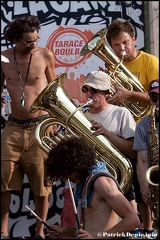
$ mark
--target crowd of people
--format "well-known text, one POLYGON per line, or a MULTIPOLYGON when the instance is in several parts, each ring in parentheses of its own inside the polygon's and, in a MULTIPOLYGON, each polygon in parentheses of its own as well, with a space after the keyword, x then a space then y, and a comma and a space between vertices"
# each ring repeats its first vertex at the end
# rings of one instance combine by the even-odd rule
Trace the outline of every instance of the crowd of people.
MULTIPOLYGON (((119 184, 104 162, 98 160, 96 148, 81 136, 72 136, 61 141, 47 154, 40 148, 35 138, 35 130, 40 121, 49 117, 49 112, 42 110, 38 110, 34 113, 30 112, 31 105, 44 88, 56 77, 55 61, 53 52, 46 48, 38 47, 37 42, 39 38, 40 22, 37 17, 30 15, 9 22, 5 33, 6 40, 15 45, 1 53, 9 62, 1 61, 1 108, 6 104, 2 92, 5 83, 11 98, 11 111, 1 134, 2 138, 1 167, 1 239, 9 239, 9 211, 11 199, 11 193, 21 194, 24 174, 27 175, 31 189, 34 193, 35 211, 44 223, 47 219, 49 204, 49 197, 53 187, 48 184, 47 179, 60 179, 65 183, 69 180, 75 185, 74 192, 74 199, 78 212, 78 220, 80 225, 76 223, 76 218, 68 225, 63 224, 59 226, 51 225, 51 230, 46 230, 51 238, 81 238, 85 239, 106 238, 145 238, 144 235, 154 239, 157 227, 153 220, 152 203, 150 194, 151 190, 145 174, 150 164, 159 165, 159 151, 158 144, 152 149, 154 143, 148 141, 151 125, 150 120, 151 112, 154 117, 155 125, 154 133, 159 141, 159 69, 158 58, 135 48, 135 30, 129 20, 124 21, 116 20, 109 25, 106 37, 116 55, 121 58, 124 51, 123 63, 130 72, 135 75, 140 83, 144 88, 144 92, 128 90, 112 83, 111 78, 108 73, 109 65, 105 62, 105 69, 101 65, 99 70, 92 71, 87 76, 81 88, 87 99, 93 100, 85 114, 91 125, 91 138, 96 138, 101 135, 108 139, 131 163, 133 170, 133 180, 128 191, 124 193, 119 184), (145 115, 135 118, 129 110, 120 105, 128 100, 135 102, 139 102, 142 107, 150 108, 145 115), (111 84, 115 87, 116 91, 111 97, 111 84), (148 154, 152 151, 152 157, 148 154)), ((36 218, 35 240, 45 238, 43 223, 36 218)), ((49 128, 49 134, 57 134, 57 125, 49 128)), ((71 216, 67 213, 69 219, 75 217, 73 210, 71 216)), ((74 204, 70 200, 68 204, 74 204)))

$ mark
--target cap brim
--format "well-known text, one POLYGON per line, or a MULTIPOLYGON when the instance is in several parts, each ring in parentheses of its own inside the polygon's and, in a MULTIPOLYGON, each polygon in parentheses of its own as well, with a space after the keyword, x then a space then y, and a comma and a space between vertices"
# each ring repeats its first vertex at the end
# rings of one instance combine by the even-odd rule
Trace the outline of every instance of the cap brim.
POLYGON ((148 94, 153 93, 151 92, 159 93, 159 88, 154 88, 156 89, 151 90, 148 94))

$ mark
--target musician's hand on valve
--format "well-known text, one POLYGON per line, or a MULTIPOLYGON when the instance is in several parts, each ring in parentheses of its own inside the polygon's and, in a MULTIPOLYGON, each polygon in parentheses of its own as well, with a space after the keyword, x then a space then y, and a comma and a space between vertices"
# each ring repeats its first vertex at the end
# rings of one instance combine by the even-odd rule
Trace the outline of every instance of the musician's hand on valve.
POLYGON ((113 83, 112 85, 115 87, 116 92, 113 96, 108 98, 107 101, 109 104, 120 105, 124 103, 129 97, 129 93, 130 91, 125 89, 121 87, 116 84, 113 83))
POLYGON ((49 137, 53 137, 51 136, 56 135, 58 130, 57 131, 57 126, 55 123, 54 125, 50 125, 46 130, 45 135, 49 137))
POLYGON ((94 121, 95 120, 91 120, 92 125, 90 129, 95 132, 92 133, 93 136, 103 135, 106 135, 107 133, 107 129, 105 129, 103 125, 94 121))
POLYGON ((153 163, 157 164, 158 162, 159 164, 159 148, 158 148, 154 150, 153 153, 153 163))

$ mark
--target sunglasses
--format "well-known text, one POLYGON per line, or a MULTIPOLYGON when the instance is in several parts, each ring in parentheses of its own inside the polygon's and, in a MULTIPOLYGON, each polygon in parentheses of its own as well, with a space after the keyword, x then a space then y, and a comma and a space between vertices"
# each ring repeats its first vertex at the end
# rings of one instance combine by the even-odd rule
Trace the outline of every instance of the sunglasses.
POLYGON ((92 95, 98 92, 102 91, 103 90, 96 89, 92 87, 88 88, 87 86, 83 86, 82 88, 82 92, 85 93, 86 93, 90 92, 92 95))
POLYGON ((28 47, 36 43, 37 43, 40 38, 39 37, 34 41, 25 41, 21 39, 19 39, 22 43, 26 44, 27 48, 28 47))
POLYGON ((159 99, 159 97, 157 96, 152 96, 151 98, 152 102, 157 103, 157 102, 159 99))

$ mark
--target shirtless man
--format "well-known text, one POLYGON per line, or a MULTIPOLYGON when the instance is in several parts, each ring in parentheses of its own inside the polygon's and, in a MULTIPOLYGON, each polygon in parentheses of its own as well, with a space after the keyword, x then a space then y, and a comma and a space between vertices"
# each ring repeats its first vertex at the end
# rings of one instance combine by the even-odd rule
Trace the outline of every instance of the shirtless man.
POLYGON ((78 238, 90 239, 99 237, 102 238, 120 237, 124 234, 133 230, 140 225, 139 219, 137 215, 128 200, 124 197, 112 175, 110 175, 105 163, 96 160, 96 152, 94 148, 86 142, 83 138, 72 137, 61 140, 49 153, 46 163, 46 174, 52 179, 62 178, 64 182, 68 179, 74 183, 77 183, 74 197, 76 206, 78 206, 78 212, 81 212, 81 217, 79 216, 81 227, 77 232, 75 226, 63 227, 53 225, 49 226, 54 230, 46 230, 49 232, 51 239, 58 238, 65 236, 73 236, 78 233, 78 238), (86 189, 85 186, 92 177, 94 177, 94 181, 92 181, 91 187, 88 191, 87 197, 85 198, 86 189), (119 216, 122 220, 118 222, 119 216))
MULTIPOLYGON (((42 110, 39 110, 34 113, 30 112, 31 105, 42 90, 46 87, 48 83, 56 77, 55 66, 55 62, 53 52, 46 48, 38 47, 37 42, 39 38, 40 23, 37 17, 33 16, 24 16, 24 17, 16 19, 8 23, 7 29, 5 34, 6 40, 14 44, 14 47, 1 52, 1 56, 9 61, 1 61, 1 109, 4 105, 5 101, 2 92, 5 83, 11 98, 11 112, 2 133, 2 140, 1 167, 2 167, 1 178, 1 239, 5 238, 9 239, 8 225, 9 213, 9 209, 11 198, 11 191, 13 190, 20 193, 23 182, 24 174, 26 174, 35 197, 35 209, 37 214, 45 221, 47 216, 49 204, 48 197, 53 188, 46 186, 44 172, 44 159, 46 155, 42 149, 40 149, 35 138, 35 129, 39 122, 49 116, 48 113, 42 110)), ((41 222, 37 220, 36 225, 36 237, 40 239, 45 237, 43 230, 44 226, 41 222)))

